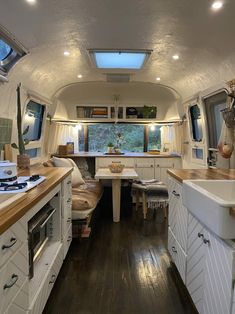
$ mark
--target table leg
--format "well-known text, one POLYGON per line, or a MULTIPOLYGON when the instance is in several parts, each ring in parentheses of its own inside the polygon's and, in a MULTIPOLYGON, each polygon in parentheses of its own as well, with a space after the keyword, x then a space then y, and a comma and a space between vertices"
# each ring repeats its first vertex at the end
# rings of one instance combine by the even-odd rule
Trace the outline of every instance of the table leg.
POLYGON ((120 220, 120 207, 121 189, 121 179, 113 179, 112 182, 112 188, 113 206, 113 221, 115 222, 119 222, 120 220))

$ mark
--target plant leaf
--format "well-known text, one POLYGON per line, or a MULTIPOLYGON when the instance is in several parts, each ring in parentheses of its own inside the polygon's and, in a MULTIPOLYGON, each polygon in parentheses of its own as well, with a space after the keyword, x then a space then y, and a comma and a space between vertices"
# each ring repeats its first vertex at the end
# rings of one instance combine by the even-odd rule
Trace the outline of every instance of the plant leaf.
POLYGON ((26 135, 28 133, 29 129, 29 124, 25 129, 22 135, 26 135))
POLYGON ((25 145, 29 144, 30 140, 29 142, 29 139, 24 139, 24 143, 25 145))
POLYGON ((18 147, 16 143, 12 143, 11 146, 12 148, 17 149, 18 149, 18 147))

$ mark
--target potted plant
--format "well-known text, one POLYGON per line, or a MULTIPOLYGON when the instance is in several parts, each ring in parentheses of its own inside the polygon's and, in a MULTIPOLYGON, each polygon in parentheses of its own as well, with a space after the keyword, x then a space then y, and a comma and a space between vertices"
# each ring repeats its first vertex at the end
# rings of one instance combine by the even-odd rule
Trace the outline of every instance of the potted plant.
POLYGON ((109 142, 107 146, 108 148, 108 153, 112 153, 113 151, 114 146, 112 142, 109 142))
POLYGON ((24 134, 25 136, 27 134, 29 130, 29 126, 28 125, 22 133, 22 120, 21 105, 21 101, 20 92, 21 84, 22 83, 18 84, 16 91, 17 93, 17 121, 18 141, 18 146, 16 143, 12 143, 11 145, 14 149, 18 149, 19 153, 19 155, 17 155, 17 164, 19 168, 24 169, 28 169, 30 166, 30 160, 29 156, 25 153, 25 147, 29 142, 29 140, 24 138, 24 134))

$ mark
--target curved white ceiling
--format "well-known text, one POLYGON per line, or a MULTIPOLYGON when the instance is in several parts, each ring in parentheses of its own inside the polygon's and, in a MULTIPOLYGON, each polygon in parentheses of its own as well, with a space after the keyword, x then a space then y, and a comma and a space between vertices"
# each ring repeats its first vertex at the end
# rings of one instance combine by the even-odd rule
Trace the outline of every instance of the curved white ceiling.
POLYGON ((147 0, 118 0, 98 0, 94 1, 62 0, 38 0, 35 6, 29 4, 24 0, 9 0, 0 2, 0 23, 8 30, 31 52, 15 66, 9 77, 14 81, 21 80, 25 85, 46 97, 50 98, 62 87, 75 82, 104 81, 105 77, 101 72, 93 68, 87 56, 87 48, 109 48, 152 49, 153 53, 145 67, 134 75, 131 80, 156 83, 156 77, 160 75, 162 84, 171 86, 179 92, 183 97, 187 97, 198 91, 203 90, 222 81, 233 79, 235 72, 235 48, 234 33, 235 23, 234 18, 235 2, 231 0, 226 1, 223 10, 214 13, 210 8, 211 1, 199 0, 147 0), (177 61, 172 60, 172 54, 178 53, 181 58, 177 61), (67 57, 62 56, 65 50, 71 51, 71 55, 67 57), (83 75, 82 79, 76 78, 79 73, 83 75))

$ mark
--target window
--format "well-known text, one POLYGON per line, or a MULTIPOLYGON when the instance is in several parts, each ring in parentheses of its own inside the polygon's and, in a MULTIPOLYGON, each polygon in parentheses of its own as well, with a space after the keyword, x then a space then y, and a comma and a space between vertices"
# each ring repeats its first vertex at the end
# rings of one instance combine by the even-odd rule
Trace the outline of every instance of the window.
POLYGON ((107 147, 108 143, 112 142, 114 146, 118 147, 124 152, 143 152, 144 148, 144 131, 145 125, 127 124, 96 124, 88 126, 88 151, 99 151, 103 152, 107 151, 107 147))
POLYGON ((202 129, 202 122, 200 110, 199 106, 197 104, 195 105, 194 105, 189 108, 189 112, 191 121, 191 125, 192 137, 194 141, 198 142, 202 141, 203 136, 202 129))
POLYGON ((207 123, 209 139, 209 148, 217 148, 217 146, 219 139, 222 127, 223 120, 221 112, 221 110, 225 109, 226 105, 227 97, 227 93, 224 91, 221 92, 215 95, 209 97, 204 100, 205 102, 206 115, 207 119, 207 123))
POLYGON ((12 48, 4 42, 4 41, 0 39, 0 61, 2 61, 6 59, 12 51, 12 48))
POLYGON ((28 104, 27 104, 25 116, 24 125, 24 129, 28 126, 29 126, 29 130, 28 130, 27 134, 24 135, 24 138, 26 138, 30 141, 35 141, 40 140, 42 131, 42 126, 45 106, 42 105, 30 100, 28 104))
POLYGON ((20 48, 14 46, 16 46, 15 42, 11 44, 9 43, 13 41, 10 39, 6 41, 2 38, 0 33, 0 71, 4 74, 6 74, 10 69, 21 57, 25 55, 25 52, 20 48))
POLYGON ((97 68, 116 69, 141 69, 149 56, 151 52, 149 51, 144 51, 140 50, 135 51, 121 50, 89 50, 92 55, 95 61, 97 68))
POLYGON ((148 150, 160 150, 161 148, 161 126, 154 126, 154 128, 150 128, 148 132, 148 150))

